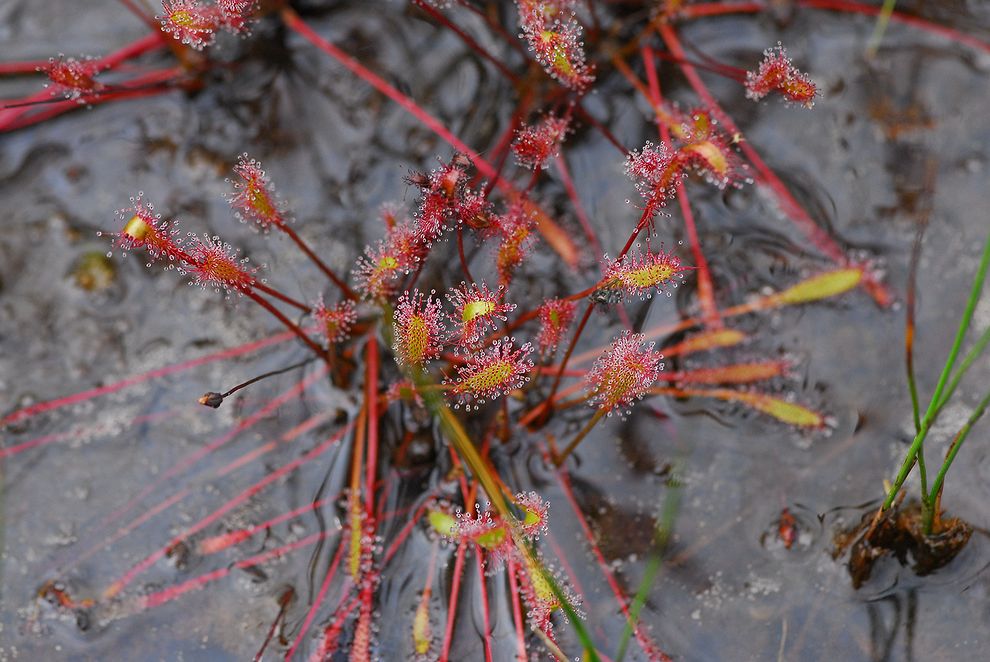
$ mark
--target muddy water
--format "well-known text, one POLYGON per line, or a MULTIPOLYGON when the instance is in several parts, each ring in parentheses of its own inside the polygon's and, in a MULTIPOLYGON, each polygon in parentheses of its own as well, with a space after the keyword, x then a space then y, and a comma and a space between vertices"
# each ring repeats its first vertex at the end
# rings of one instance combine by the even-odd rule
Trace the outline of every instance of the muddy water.
MULTIPOLYGON (((831 535, 872 506, 910 439, 910 407, 903 375, 902 308, 879 309, 860 291, 833 302, 734 321, 753 338, 742 347, 684 359, 676 367, 707 366, 782 355, 794 359, 793 375, 768 388, 828 413, 835 421, 829 433, 802 433, 736 407, 699 399, 643 402, 627 421, 610 420, 583 442, 572 476, 573 493, 618 584, 631 595, 642 577, 673 465, 683 484, 674 540, 641 618, 658 644, 677 659, 973 659, 986 649, 988 544, 985 534, 990 455, 979 427, 948 478, 943 504, 978 528, 966 550, 949 566, 923 579, 892 561, 879 565, 867 585, 854 592, 844 567, 830 558, 831 535), (797 536, 788 550, 777 534, 783 509, 796 517, 797 536)), ((325 287, 317 271, 279 238, 260 236, 233 220, 222 198, 229 166, 245 150, 262 159, 291 207, 301 234, 342 273, 381 230, 377 208, 386 201, 414 202, 402 179, 408 168, 426 168, 450 150, 401 110, 294 37, 265 22, 247 42, 224 41, 217 55, 238 65, 213 71, 199 94, 174 93, 89 109, 0 138, 0 179, 5 231, 0 237, 0 399, 3 413, 270 337, 278 330, 262 310, 191 287, 132 256, 101 261, 108 247, 95 233, 115 227, 113 212, 139 191, 190 231, 217 233, 266 266, 269 282, 294 296, 312 298, 325 287), (109 273, 107 287, 86 290, 75 277, 85 259, 109 273)), ((313 365, 265 382, 214 413, 194 404, 195 396, 304 359, 306 349, 286 340, 241 355, 184 369, 13 424, 2 432, 4 448, 29 446, 4 458, 0 659, 246 659, 258 652, 288 586, 297 595, 267 656, 281 657, 303 622, 336 548, 349 453, 333 444, 250 499, 240 500, 195 539, 247 527, 315 502, 321 504, 213 557, 180 545, 152 564, 113 599, 98 599, 136 563, 255 484, 325 442, 356 409, 359 392, 332 387, 313 365), (225 576, 150 609, 141 600, 220 568, 225 576), (324 539, 263 563, 237 563, 315 535, 324 539), (60 607, 58 595, 99 600, 94 607, 60 607), (191 454, 214 445, 218 451, 173 470, 191 454), (310 386, 266 408, 303 379, 310 386), (276 442, 259 461, 245 457, 276 442)), ((706 20, 684 27, 683 36, 715 59, 745 67, 780 39, 825 92, 813 111, 746 102, 735 82, 706 78, 751 142, 833 237, 851 252, 872 261, 896 293, 902 294, 917 221, 930 205, 931 221, 920 266, 917 362, 922 393, 933 388, 988 227, 983 212, 990 130, 986 107, 987 55, 895 24, 876 60, 861 56, 872 24, 860 16, 798 11, 788 22, 750 16, 706 20)), ((480 151, 491 148, 513 109, 513 89, 457 41, 391 2, 375 13, 357 4, 312 16, 317 30, 384 73, 480 151)), ((828 267, 763 192, 752 187, 719 195, 698 182, 688 187, 721 305, 728 306, 828 267)), ((500 471, 518 490, 535 489, 552 504, 548 559, 563 554, 594 638, 613 653, 624 622, 561 485, 537 456, 543 434, 514 440, 495 455, 500 471)), ((82 12, 72 2, 15 2, 0 6, 2 60, 103 53, 143 34, 141 25, 115 3, 82 12)), ((595 132, 584 128, 570 139, 568 158, 577 187, 606 251, 618 251, 636 218, 620 154, 595 132)), ((417 528, 384 571, 377 604, 377 651, 386 660, 411 651, 411 622, 432 544, 417 528)), ((428 490, 444 491, 445 460, 425 430, 403 461, 386 460, 386 547, 428 490)), ((628 146, 655 136, 645 109, 618 76, 606 76, 586 104, 628 146)), ((482 621, 477 573, 465 574, 451 658, 479 659, 482 621)), ((487 579, 496 660, 514 657, 513 628, 504 571, 487 579)), ((929 456, 938 457, 990 378, 988 362, 981 362, 946 413, 929 456)), ((513 289, 520 300, 574 285, 575 274, 539 256, 513 289)), ((697 304, 690 280, 672 296, 629 308, 647 327, 695 312, 697 304)), ((455 553, 442 547, 434 601, 433 632, 442 633, 455 553)), ((569 228, 578 228, 559 180, 551 173, 537 196, 569 228)), ((937 18, 978 34, 988 20, 954 5, 937 18)), ((582 350, 607 339, 619 322, 600 314, 582 350)), ((664 93, 689 105, 696 100, 679 76, 664 78, 664 93)), ((382 424, 387 449, 413 421, 394 415, 382 424)), ((37 80, 11 79, 0 87, 7 98, 35 91, 37 80)), ((660 227, 668 246, 684 240, 677 214, 660 227)), ((563 438, 582 421, 560 418, 549 430, 563 438)), ((516 66, 520 60, 488 35, 483 42, 516 66)), ((315 624, 327 625, 337 598, 332 591, 315 624)), ((454 11, 473 34, 487 35, 476 18, 454 11)), ((569 627, 560 625, 563 650, 579 651, 569 627)), ((588 254, 580 282, 593 282, 596 257, 588 254)), ((148 68, 170 63, 160 54, 141 61, 148 68)), ((990 323, 981 309, 977 329, 990 323)))

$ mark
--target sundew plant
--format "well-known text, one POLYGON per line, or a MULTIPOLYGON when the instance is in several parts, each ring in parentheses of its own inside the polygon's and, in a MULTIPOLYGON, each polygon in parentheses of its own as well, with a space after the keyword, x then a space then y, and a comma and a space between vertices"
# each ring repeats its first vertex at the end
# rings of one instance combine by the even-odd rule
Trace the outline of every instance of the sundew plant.
MULTIPOLYGON (((826 311, 838 327, 852 301, 883 318, 896 316, 902 286, 887 277, 885 250, 844 240, 780 164, 788 161, 746 134, 768 112, 811 134, 841 91, 836 71, 813 69, 807 33, 791 29, 791 21, 828 15, 863 53, 880 5, 810 0, 790 3, 545 1, 336 3, 269 0, 122 0, 107 3, 129 31, 97 52, 70 52, 76 34, 0 63, 6 99, 0 103, 0 157, 27 167, 51 155, 27 145, 62 126, 127 152, 118 177, 100 174, 100 162, 65 168, 51 187, 66 187, 104 212, 44 241, 87 245, 63 278, 97 325, 116 319, 112 343, 133 359, 69 374, 76 391, 24 389, 34 373, 3 378, 13 397, 0 412, 6 517, 4 574, 20 577, 5 594, 4 633, 12 629, 31 659, 117 655, 150 631, 135 658, 204 654, 210 659, 589 659, 709 659, 690 637, 664 625, 664 614, 695 611, 665 598, 658 579, 710 542, 683 514, 725 487, 699 478, 680 412, 698 408, 729 429, 737 421, 802 450, 854 438, 852 418, 807 381, 796 320, 826 311), (637 463, 626 454, 634 428, 652 440, 649 496, 634 524, 606 518, 624 487, 603 498, 594 483, 637 463), (46 459, 59 454, 81 505, 49 512, 54 532, 33 540, 26 513, 51 507, 19 497, 22 481, 36 488, 46 459), (764 253, 754 257, 733 246, 752 232, 754 204, 766 211, 764 253), (721 20, 751 26, 762 41, 718 49, 721 20)), ((748 537, 787 562, 826 540, 824 521, 781 496, 795 484, 775 476, 771 458, 760 507, 770 506, 748 537)), ((918 14, 887 10, 891 25, 986 58, 988 42, 918 14)), ((923 501, 927 537, 939 532, 942 482, 923 501)), ((867 484, 836 503, 892 496, 863 510, 890 509, 894 493, 867 484)), ((824 458, 798 470, 799 480, 831 479, 824 458)), ((801 132, 777 143, 814 161, 801 132)), ((715 579, 695 595, 722 600, 715 579)), ((726 433, 727 453, 752 440, 726 433)), ((947 565, 969 538, 963 541, 926 571, 947 565)))

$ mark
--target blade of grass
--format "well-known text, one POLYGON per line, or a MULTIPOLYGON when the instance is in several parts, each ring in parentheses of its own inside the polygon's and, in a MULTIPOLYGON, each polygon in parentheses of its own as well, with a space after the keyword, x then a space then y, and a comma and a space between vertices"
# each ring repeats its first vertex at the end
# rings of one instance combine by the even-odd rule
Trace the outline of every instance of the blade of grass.
POLYGON ((867 45, 867 54, 870 58, 874 57, 882 40, 887 28, 897 0, 885 0, 878 16, 873 31, 867 45))
MULTIPOLYGON (((940 501, 945 475, 952 464, 972 428, 984 414, 990 402, 990 392, 988 392, 979 403, 966 422, 956 435, 948 451, 945 459, 933 483, 931 492, 928 496, 929 503, 936 504, 940 501)), ((924 530, 927 535, 931 535, 932 531, 933 520, 937 515, 937 507, 926 509, 924 521, 924 530)))
POLYGON ((670 488, 664 500, 659 522, 655 533, 654 546, 645 572, 630 607, 630 615, 620 639, 620 643, 616 656, 615 662, 622 662, 627 651, 629 641, 638 622, 640 613, 650 592, 662 565, 663 556, 672 534, 677 514, 679 510, 682 491, 681 483, 675 477, 668 484, 670 488))
POLYGON ((917 453, 934 421, 943 392, 960 351, 963 340, 969 328, 976 306, 979 301, 990 260, 990 233, 985 242, 981 259, 973 284, 950 351, 922 422, 921 427, 907 453, 900 469, 875 519, 877 522, 881 513, 890 507, 913 466, 917 453))

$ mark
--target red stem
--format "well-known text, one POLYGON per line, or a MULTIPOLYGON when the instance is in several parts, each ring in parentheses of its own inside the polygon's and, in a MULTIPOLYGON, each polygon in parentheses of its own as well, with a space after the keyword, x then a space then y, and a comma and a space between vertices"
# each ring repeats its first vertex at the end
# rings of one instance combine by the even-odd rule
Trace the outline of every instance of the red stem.
POLYGON ((440 662, 448 662, 450 649, 456 617, 458 597, 463 573, 464 558, 466 549, 466 542, 462 541, 458 546, 453 574, 451 590, 448 602, 447 615, 447 619, 441 653, 439 658, 440 662))
MULTIPOLYGON (((595 537, 574 495, 567 472, 558 468, 556 475, 558 482, 574 513, 589 546, 606 581, 614 595, 617 602, 628 623, 632 621, 628 608, 629 602, 611 571, 607 562, 595 541, 595 537)), ((643 632, 641 627, 637 626, 634 630, 634 635, 643 650, 648 656, 652 653, 656 653, 658 659, 670 662, 670 658, 643 632)))
POLYGON ((516 657, 517 662, 525 662, 528 660, 525 640, 525 633, 520 604, 520 591, 516 574, 516 562, 511 556, 507 561, 507 570, 510 587, 510 594, 508 597, 511 603, 514 626, 515 626, 517 650, 516 657))
MULTIPOLYGON (((296 232, 292 227, 283 223, 278 225, 279 229, 288 235, 292 240, 307 256, 341 291, 345 297, 353 301, 357 300, 357 294, 325 264, 296 232)), ((304 309, 308 310, 308 306, 304 309)))
MULTIPOLYGON (((838 264, 845 266, 852 266, 842 249, 828 233, 823 230, 793 196, 785 185, 767 165, 748 141, 742 140, 739 144, 741 149, 757 171, 759 181, 773 192, 784 211, 798 228, 814 243, 818 250, 838 264)), ((742 135, 737 125, 715 100, 694 69, 688 65, 681 65, 682 71, 692 87, 729 133, 742 135)), ((876 275, 864 268, 864 286, 880 306, 888 306, 893 298, 888 288, 877 279, 876 275)), ((669 24, 658 24, 657 30, 671 52, 678 56, 683 57, 683 49, 674 29, 669 24)))
POLYGON ((481 596, 482 606, 483 626, 484 630, 482 638, 484 643, 485 657, 485 662, 492 662, 493 656, 491 645, 492 637, 492 630, 490 614, 490 609, 488 601, 487 580, 481 555, 475 554, 477 574, 477 579, 481 596))
POLYGON ((155 25, 155 32, 138 39, 131 43, 96 60, 101 69, 112 69, 125 60, 133 58, 166 45, 166 39, 159 30, 157 25, 155 25))
POLYGON ((502 62, 481 46, 477 41, 444 15, 424 0, 411 0, 412 3, 427 13, 439 23, 457 35, 467 46, 481 57, 493 64, 508 80, 516 84, 520 78, 502 62))
POLYGON ((375 489, 375 479, 377 472, 378 446, 378 427, 379 423, 378 410, 379 353, 377 336, 373 332, 369 334, 366 346, 366 359, 365 396, 368 410, 367 423, 367 445, 365 507, 369 521, 375 521, 374 501, 375 489))
POLYGON ((133 86, 133 90, 126 87, 110 88, 105 92, 84 96, 82 101, 65 99, 53 100, 51 92, 47 90, 20 101, 17 106, 0 112, 0 132, 23 128, 71 111, 116 100, 144 97, 162 93, 173 89, 172 85, 180 81, 184 73, 181 67, 151 72, 127 81, 127 86, 133 86))
MULTIPOLYGON (((707 261, 702 251, 686 188, 681 178, 676 178, 676 190, 684 221, 685 227, 692 250, 697 271, 698 294, 703 316, 706 322, 717 327, 722 326, 714 296, 714 289, 707 261)), ((653 50, 648 46, 643 46, 642 55, 646 71, 650 94, 655 107, 661 108, 663 103, 655 62, 653 50)), ((670 132, 668 126, 657 116, 656 121, 664 145, 671 148, 670 132)))
POLYGON ((38 73, 38 70, 47 66, 50 61, 44 60, 0 62, 0 75, 11 75, 34 74, 38 73))
POLYGON ((306 313, 310 312, 311 308, 303 303, 270 287, 259 281, 254 281, 251 285, 251 287, 282 301, 306 313))
MULTIPOLYGON (((990 43, 949 27, 941 25, 920 17, 897 11, 891 13, 891 20, 934 34, 954 42, 960 43, 974 49, 990 53, 990 43)), ((759 13, 767 10, 771 6, 764 2, 712 2, 686 6, 680 11, 681 17, 692 18, 739 13, 759 13)), ((812 9, 828 10, 876 16, 883 10, 880 6, 844 0, 796 0, 797 6, 812 9)))
MULTIPOLYGON (((467 156, 482 175, 495 181, 497 186, 513 197, 521 195, 511 183, 499 176, 495 168, 451 132, 438 120, 424 110, 413 100, 400 92, 389 83, 333 44, 325 40, 304 22, 293 9, 287 7, 282 9, 281 14, 286 25, 306 39, 317 48, 333 58, 346 68, 400 106, 455 149, 467 156)), ((552 244, 567 264, 572 267, 576 265, 577 250, 570 238, 543 212, 537 229, 544 234, 549 233, 556 236, 558 243, 552 244)))
MULTIPOLYGON (((339 544, 318 592, 309 608, 302 624, 291 646, 287 652, 285 658, 285 662, 290 662, 305 636, 316 615, 317 611, 322 604, 329 589, 330 584, 335 576, 341 562, 346 545, 344 544, 339 544)), ((341 592, 346 594, 346 590, 341 592)))
POLYGON ((565 155, 562 151, 557 157, 555 161, 560 178, 567 194, 571 201, 576 216, 587 238, 595 256, 601 256, 604 252, 596 234, 588 218, 570 174, 565 155))
POLYGON ((326 361, 330 361, 330 358, 325 349, 312 340, 302 329, 289 319, 273 305, 259 295, 254 292, 247 286, 239 287, 238 291, 251 298, 254 302, 263 307, 301 340, 318 356, 326 361))

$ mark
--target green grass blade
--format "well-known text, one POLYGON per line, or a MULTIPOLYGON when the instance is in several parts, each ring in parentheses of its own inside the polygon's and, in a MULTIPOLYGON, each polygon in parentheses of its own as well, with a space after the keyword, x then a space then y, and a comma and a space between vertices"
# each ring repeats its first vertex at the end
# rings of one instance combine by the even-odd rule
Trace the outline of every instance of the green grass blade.
POLYGON ((970 294, 951 349, 922 422, 921 430, 917 433, 888 494, 882 506, 882 511, 889 508, 914 464, 919 449, 933 422, 947 382, 954 366, 980 296, 990 261, 990 235, 988 235, 984 245, 982 257, 971 288, 970 294))
POLYGON ((679 510, 682 487, 679 481, 675 479, 670 481, 670 489, 664 501, 659 524, 656 531, 655 540, 655 546, 650 558, 645 572, 630 607, 630 617, 626 624, 620 639, 620 643, 616 656, 616 662, 622 662, 627 651, 628 645, 639 618, 640 613, 662 565, 663 555, 672 534, 675 520, 679 510))

